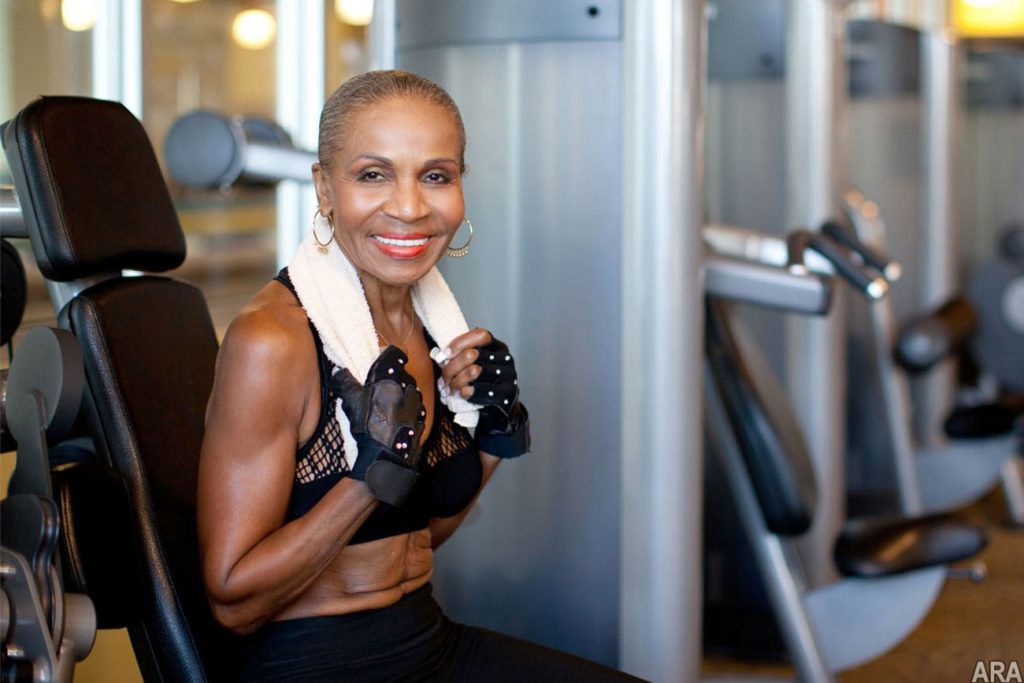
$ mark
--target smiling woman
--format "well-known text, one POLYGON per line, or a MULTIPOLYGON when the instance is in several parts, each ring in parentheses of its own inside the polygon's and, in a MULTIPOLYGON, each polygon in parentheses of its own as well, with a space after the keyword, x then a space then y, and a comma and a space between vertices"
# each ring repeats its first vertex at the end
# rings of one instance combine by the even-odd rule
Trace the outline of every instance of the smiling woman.
POLYGON ((198 510, 203 576, 213 613, 223 626, 245 636, 243 670, 246 680, 388 680, 416 678, 471 680, 627 680, 627 676, 584 660, 515 639, 448 621, 430 594, 434 549, 454 532, 501 461, 529 451, 529 415, 521 402, 512 352, 483 328, 470 329, 436 266, 464 218, 463 184, 465 134, 458 108, 440 87, 411 73, 386 71, 363 74, 342 85, 328 100, 321 118, 319 161, 311 169, 319 202, 311 231, 288 266, 231 322, 220 352, 200 464, 198 510))

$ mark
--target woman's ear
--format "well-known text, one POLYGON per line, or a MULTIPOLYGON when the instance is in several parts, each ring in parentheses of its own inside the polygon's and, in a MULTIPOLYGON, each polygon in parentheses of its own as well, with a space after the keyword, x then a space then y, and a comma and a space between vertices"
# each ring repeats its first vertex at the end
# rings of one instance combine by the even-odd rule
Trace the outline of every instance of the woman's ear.
POLYGON ((319 162, 315 162, 311 167, 314 185, 317 196, 317 202, 320 212, 325 216, 330 214, 333 210, 333 195, 328 176, 326 170, 321 166, 319 162))

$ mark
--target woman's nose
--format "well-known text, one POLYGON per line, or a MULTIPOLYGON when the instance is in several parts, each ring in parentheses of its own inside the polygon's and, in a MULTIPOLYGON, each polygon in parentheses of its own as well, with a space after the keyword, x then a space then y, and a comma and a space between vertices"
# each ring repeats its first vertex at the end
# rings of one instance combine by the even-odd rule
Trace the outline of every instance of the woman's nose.
POLYGON ((401 179, 393 186, 394 190, 385 207, 386 213, 405 222, 414 222, 426 216, 430 208, 423 200, 422 189, 417 181, 401 179))

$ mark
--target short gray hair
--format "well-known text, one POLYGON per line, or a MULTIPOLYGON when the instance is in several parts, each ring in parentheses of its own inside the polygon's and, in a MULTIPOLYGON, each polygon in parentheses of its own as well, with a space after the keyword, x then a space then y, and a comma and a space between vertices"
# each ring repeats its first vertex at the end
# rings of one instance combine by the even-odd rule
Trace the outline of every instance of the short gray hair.
POLYGON ((331 94, 325 104, 320 117, 318 147, 319 164, 327 170, 343 140, 350 117, 361 108, 395 97, 418 98, 440 106, 452 115, 456 123, 458 133, 460 170, 465 171, 465 157, 466 135, 462 118, 458 108, 451 96, 441 87, 428 79, 409 72, 397 70, 379 70, 360 74, 346 81, 331 94))

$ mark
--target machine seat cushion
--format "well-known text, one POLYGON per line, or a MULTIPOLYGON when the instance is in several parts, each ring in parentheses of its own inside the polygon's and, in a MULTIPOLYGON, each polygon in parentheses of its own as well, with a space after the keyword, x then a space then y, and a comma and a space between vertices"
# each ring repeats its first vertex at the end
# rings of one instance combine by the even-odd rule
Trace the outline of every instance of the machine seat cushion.
POLYGON ((947 436, 954 439, 974 439, 1009 434, 1013 431, 1015 422, 1020 416, 1020 412, 997 403, 965 407, 959 407, 953 410, 944 422, 944 430, 947 436))
POLYGON ((981 551, 987 543, 986 533, 980 524, 947 514, 938 514, 915 518, 874 518, 853 520, 846 525, 835 545, 834 556, 838 570, 845 576, 870 578, 890 575, 922 568, 957 562, 971 557, 981 551))

